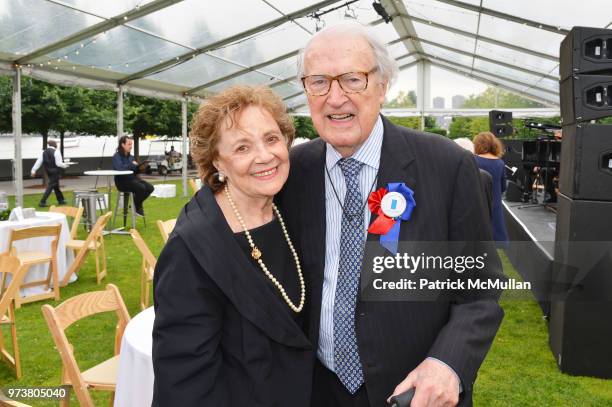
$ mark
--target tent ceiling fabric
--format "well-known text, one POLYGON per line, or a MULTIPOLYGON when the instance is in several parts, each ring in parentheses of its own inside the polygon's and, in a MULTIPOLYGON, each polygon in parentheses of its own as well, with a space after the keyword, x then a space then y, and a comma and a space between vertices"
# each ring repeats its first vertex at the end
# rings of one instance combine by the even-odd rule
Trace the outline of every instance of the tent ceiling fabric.
POLYGON ((50 81, 116 90, 120 84, 127 91, 142 92, 163 97, 206 96, 235 83, 266 84, 273 86, 291 107, 303 105, 305 98, 299 95, 301 87, 295 75, 297 52, 320 26, 333 24, 354 15, 360 23, 371 25, 378 36, 388 44, 391 52, 401 66, 410 66, 422 59, 489 84, 494 84, 552 105, 558 105, 558 58, 560 42, 572 25, 607 27, 610 22, 609 0, 584 0, 578 7, 573 0, 508 1, 504 0, 382 0, 383 7, 395 18, 387 25, 373 9, 371 0, 236 0, 214 3, 197 0, 129 0, 102 2, 97 0, 0 0, 0 72, 6 74, 12 64, 22 66, 25 74, 50 81))

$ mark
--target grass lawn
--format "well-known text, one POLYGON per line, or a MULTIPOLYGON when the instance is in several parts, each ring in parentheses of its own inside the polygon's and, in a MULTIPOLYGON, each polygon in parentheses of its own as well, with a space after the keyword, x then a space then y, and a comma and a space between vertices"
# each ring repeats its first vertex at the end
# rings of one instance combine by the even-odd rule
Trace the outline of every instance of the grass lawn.
MULTIPOLYGON (((492 348, 479 373, 475 388, 474 404, 480 406, 612 406, 612 380, 603 380, 584 377, 573 377, 560 373, 549 349, 547 329, 538 305, 533 301, 501 300, 506 315, 492 348)), ((0 386, 59 386, 61 362, 40 309, 44 303, 57 304, 53 301, 24 304, 17 312, 18 337, 21 354, 23 377, 20 381, 15 380, 12 370, 0 360, 0 386)), ((129 236, 112 235, 105 237, 108 263, 108 275, 101 285, 96 285, 94 260, 91 255, 79 273, 79 279, 61 290, 62 300, 83 292, 102 289, 107 283, 117 284, 131 316, 139 312, 139 278, 141 257, 129 236)), ((97 315, 75 324, 68 329, 67 333, 75 348, 75 355, 82 371, 111 356, 113 352, 114 316, 97 315)), ((151 198, 146 201, 147 229, 139 222, 139 230, 154 254, 158 255, 162 247, 162 240, 154 221, 158 219, 168 219, 176 217, 187 200, 183 198, 181 184, 177 182, 177 197, 170 199, 151 198)), ((107 392, 91 392, 98 406, 108 406, 107 392)), ((23 400, 34 406, 57 406, 57 401, 23 400)), ((40 195, 26 195, 25 207, 34 207, 40 199, 40 195)), ((506 274, 517 275, 506 257, 502 257, 506 274)), ((71 193, 65 193, 69 203, 72 198, 71 193)), ((80 230, 81 238, 85 238, 86 232, 80 230)), ((73 405, 78 405, 73 395, 73 405)), ((10 340, 5 331, 4 338, 10 340)), ((55 202, 52 196, 48 202, 55 202)))

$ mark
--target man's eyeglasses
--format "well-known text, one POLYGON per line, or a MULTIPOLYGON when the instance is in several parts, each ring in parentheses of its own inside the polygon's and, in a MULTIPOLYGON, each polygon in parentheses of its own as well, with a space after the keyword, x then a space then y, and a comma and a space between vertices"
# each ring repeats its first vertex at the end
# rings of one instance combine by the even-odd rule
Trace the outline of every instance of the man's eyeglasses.
POLYGON ((348 72, 337 76, 321 75, 310 75, 301 78, 303 86, 307 94, 313 96, 323 96, 329 93, 333 81, 337 80, 340 87, 345 93, 358 93, 367 89, 368 83, 368 76, 376 71, 376 67, 368 72, 348 72))

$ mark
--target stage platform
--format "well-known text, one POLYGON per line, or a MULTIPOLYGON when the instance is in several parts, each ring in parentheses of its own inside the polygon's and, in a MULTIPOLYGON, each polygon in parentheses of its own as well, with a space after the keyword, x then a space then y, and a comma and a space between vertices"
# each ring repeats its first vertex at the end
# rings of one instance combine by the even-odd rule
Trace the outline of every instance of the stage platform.
POLYGON ((553 265, 556 221, 556 214, 552 208, 541 205, 535 205, 516 202, 510 202, 503 200, 504 215, 510 241, 509 247, 505 251, 510 261, 524 280, 532 282, 532 290, 542 309, 544 316, 548 317, 550 313, 550 304, 548 300, 551 288, 552 269, 553 265))

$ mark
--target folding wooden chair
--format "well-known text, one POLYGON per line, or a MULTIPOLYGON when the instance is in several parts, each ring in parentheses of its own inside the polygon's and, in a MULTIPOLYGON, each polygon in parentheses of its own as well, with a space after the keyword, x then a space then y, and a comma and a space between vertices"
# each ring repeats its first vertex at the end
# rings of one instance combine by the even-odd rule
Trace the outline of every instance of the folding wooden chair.
POLYGON ((0 407, 31 407, 30 405, 26 404, 13 400, 11 400, 5 397, 0 390, 0 407))
POLYGON ((25 288, 39 286, 47 286, 51 291, 22 298, 18 292, 15 296, 15 307, 20 308, 22 304, 52 298, 56 300, 60 300, 60 295, 57 266, 57 249, 61 228, 61 224, 49 226, 40 226, 12 229, 9 238, 9 253, 19 259, 21 263, 29 269, 31 266, 36 265, 49 263, 49 267, 47 277, 43 280, 39 280, 22 283, 21 288, 25 288), (31 239, 45 237, 52 238, 49 252, 39 251, 19 251, 12 245, 16 242, 31 239))
POLYGON ((149 301, 150 297, 149 292, 149 287, 152 286, 153 275, 157 260, 139 233, 136 229, 131 229, 130 233, 136 246, 142 254, 141 281, 141 288, 140 305, 143 310, 149 306, 149 301))
POLYGON ((9 325, 11 333, 11 339, 13 347, 13 354, 11 355, 5 345, 1 330, 0 331, 0 357, 6 361, 15 371, 17 379, 21 378, 21 368, 19 350, 17 338, 15 315, 15 305, 14 300, 28 267, 22 265, 19 259, 5 253, 0 255, 0 327, 9 325), (9 275, 12 279, 7 283, 9 275))
POLYGON ((80 208, 75 207, 65 206, 55 207, 57 206, 52 206, 49 208, 49 212, 60 213, 64 214, 68 217, 72 218, 72 222, 70 234, 71 239, 76 239, 77 237, 78 229, 84 209, 84 207, 78 207, 80 208))
POLYGON ((106 225, 112 214, 110 211, 99 217, 92 228, 86 240, 79 240, 73 239, 68 241, 66 247, 76 252, 75 258, 68 271, 61 282, 62 287, 68 284, 69 280, 73 273, 77 273, 80 269, 85 260, 88 253, 93 250, 95 256, 96 270, 96 280, 98 285, 107 273, 107 267, 103 232, 106 225), (100 267, 100 262, 103 265, 100 267))
POLYGON ((174 228, 176 223, 176 219, 170 219, 165 221, 159 220, 156 222, 162 236, 164 243, 168 240, 170 234, 174 228))
MULTIPOLYGON (((81 407, 94 407, 94 403, 88 390, 99 390, 112 392, 111 401, 112 406, 116 385, 118 364, 121 341, 125 328, 130 319, 126 307, 117 287, 110 283, 104 291, 89 292, 72 297, 56 307, 47 304, 42 307, 43 314, 53 337, 54 342, 62 360, 62 385, 70 385, 74 390, 81 407), (73 346, 69 343, 64 330, 77 321, 89 316, 100 313, 115 311, 118 321, 116 328, 114 347, 115 356, 85 371, 81 372, 73 353, 73 346)), ((69 398, 67 397, 62 400, 61 406, 69 406, 69 398)))

